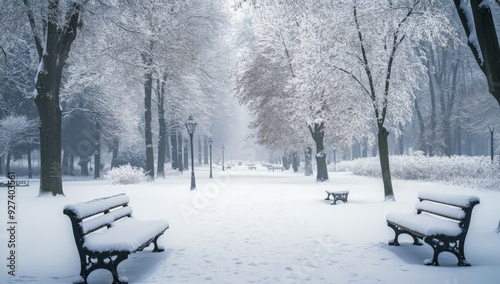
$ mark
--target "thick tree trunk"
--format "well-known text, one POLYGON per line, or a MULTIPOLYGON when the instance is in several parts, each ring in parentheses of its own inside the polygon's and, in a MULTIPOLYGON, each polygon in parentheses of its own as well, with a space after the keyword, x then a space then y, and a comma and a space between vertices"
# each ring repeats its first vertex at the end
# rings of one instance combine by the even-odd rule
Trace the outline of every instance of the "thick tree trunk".
POLYGON ((145 171, 152 181, 154 179, 155 174, 154 169, 154 154, 153 150, 152 129, 152 114, 151 110, 152 104, 152 87, 153 79, 152 64, 153 64, 151 56, 149 53, 144 52, 142 55, 145 66, 144 83, 144 90, 145 96, 144 95, 145 112, 145 135, 146 157, 146 167, 145 171))
POLYGON ((466 10, 469 8, 461 5, 466 1, 454 0, 457 12, 459 16, 468 40, 473 32, 476 36, 480 48, 474 44, 476 43, 469 40, 468 44, 479 66, 485 75, 488 83, 489 90, 500 105, 500 47, 493 17, 489 5, 480 5, 484 2, 481 0, 470 0, 472 11, 473 19, 469 19, 470 12, 466 10), (471 25, 468 23, 473 20, 475 29, 476 30, 471 30, 471 25))
POLYGON ((28 9, 27 13, 39 58, 39 65, 35 83, 37 93, 35 97, 35 103, 37 107, 40 119, 40 184, 39 195, 63 195, 61 163, 61 112, 59 95, 63 68, 68 57, 71 46, 76 37, 79 24, 79 15, 83 4, 76 2, 71 3, 66 6, 67 12, 61 11, 62 7, 59 7, 59 1, 49 1, 46 17, 46 30, 41 31, 28 1, 23 1, 28 9), (46 38, 39 38, 43 34, 46 38), (63 14, 65 19, 60 19, 63 14))
POLYGON ((317 166, 317 176, 316 180, 319 182, 323 182, 329 180, 327 167, 326 160, 326 154, 324 148, 323 140, 324 136, 324 121, 319 123, 315 123, 313 128, 311 125, 308 126, 313 139, 314 139, 316 146, 316 155, 315 155, 317 166))
POLYGON ((304 167, 305 171, 305 176, 311 176, 313 175, 312 164, 312 148, 309 146, 308 145, 305 151, 305 157, 304 155, 305 165, 304 167))
POLYGON ((379 156, 381 167, 382 176, 384 188, 385 201, 394 201, 395 199, 393 190, 392 185, 390 169, 389 158, 389 153, 388 138, 389 132, 383 126, 379 126, 378 138, 379 152, 379 156))

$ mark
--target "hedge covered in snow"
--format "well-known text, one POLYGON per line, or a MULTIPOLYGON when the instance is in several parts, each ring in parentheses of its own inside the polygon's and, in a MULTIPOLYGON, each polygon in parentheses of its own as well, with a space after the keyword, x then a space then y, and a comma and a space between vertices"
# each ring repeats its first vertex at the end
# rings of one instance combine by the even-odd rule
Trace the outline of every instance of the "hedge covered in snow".
POLYGON ((109 171, 103 177, 112 184, 133 184, 142 182, 147 180, 146 175, 143 169, 138 167, 134 167, 128 164, 117 167, 115 167, 109 171))
MULTIPOLYGON (((391 177, 396 179, 428 181, 440 181, 477 188, 494 189, 500 185, 500 165, 498 160, 492 162, 490 157, 480 156, 473 156, 431 157, 423 155, 414 155, 412 156, 390 156, 391 177)), ((371 157, 336 163, 336 171, 349 171, 359 175, 377 177, 381 177, 381 171, 379 157, 371 157)))

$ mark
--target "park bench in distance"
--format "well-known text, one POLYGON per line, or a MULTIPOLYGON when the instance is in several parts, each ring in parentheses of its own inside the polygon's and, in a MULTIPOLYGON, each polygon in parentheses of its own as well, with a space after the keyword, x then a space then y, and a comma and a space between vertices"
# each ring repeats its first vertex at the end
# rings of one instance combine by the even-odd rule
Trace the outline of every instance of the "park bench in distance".
POLYGON ((326 196, 325 200, 331 200, 330 197, 331 195, 333 199, 333 201, 329 204, 333 205, 336 205, 336 202, 339 200, 343 201, 343 203, 347 203, 347 200, 349 192, 348 190, 342 191, 329 191, 325 190, 326 194, 327 192, 327 198, 326 196))
POLYGON ((433 258, 423 261, 427 265, 431 265, 438 266, 438 255, 442 252, 449 252, 455 255, 458 259, 458 266, 470 266, 465 257, 464 252, 464 243, 469 227, 472 211, 475 205, 479 204, 479 198, 475 196, 429 192, 421 192, 418 196, 419 201, 416 205, 417 214, 410 214, 392 213, 388 214, 386 219, 388 226, 394 230, 395 234, 394 240, 389 242, 389 245, 399 246, 398 238, 400 234, 408 234, 413 237, 414 245, 423 245, 418 239, 421 239, 432 247, 434 251, 433 258))
POLYGON ((251 169, 256 170, 256 165, 252 163, 253 164, 247 164, 250 171, 251 170, 253 170, 251 169))
POLYGON ((274 172, 276 169, 279 170, 283 171, 284 169, 285 168, 281 165, 277 164, 270 164, 266 165, 266 166, 269 172, 270 171, 272 170, 274 172))
POLYGON ((129 254, 142 250, 152 243, 154 244, 153 252, 160 252, 165 250, 157 245, 157 239, 170 227, 167 220, 140 221, 132 217, 132 208, 128 206, 129 198, 124 193, 112 196, 65 206, 63 212, 70 218, 73 230, 74 239, 79 253, 81 267, 80 272, 80 278, 73 283, 86 283, 87 278, 91 272, 97 269, 107 269, 113 274, 113 283, 128 283, 127 277, 119 277, 117 267, 120 262, 128 258, 129 254))

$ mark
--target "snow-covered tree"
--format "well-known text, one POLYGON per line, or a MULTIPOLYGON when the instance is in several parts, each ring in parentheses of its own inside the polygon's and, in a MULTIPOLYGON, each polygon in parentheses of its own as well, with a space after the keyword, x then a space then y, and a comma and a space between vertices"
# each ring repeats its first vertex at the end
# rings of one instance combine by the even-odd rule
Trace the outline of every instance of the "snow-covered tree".
MULTIPOLYGON (((467 43, 479 66, 486 77, 489 87, 489 91, 500 105, 500 47, 498 37, 492 12, 492 3, 488 0, 454 0, 455 6, 467 38, 467 43)), ((497 0, 497 4, 500 4, 497 0)))
POLYGON ((31 27, 39 62, 35 82, 36 93, 35 102, 38 109, 40 120, 40 151, 41 159, 40 166, 41 170, 40 179, 40 195, 63 195, 61 163, 61 124, 60 91, 63 72, 72 45, 78 33, 78 27, 82 25, 81 12, 87 1, 65 1, 51 0, 46 2, 24 0, 27 18, 31 27))

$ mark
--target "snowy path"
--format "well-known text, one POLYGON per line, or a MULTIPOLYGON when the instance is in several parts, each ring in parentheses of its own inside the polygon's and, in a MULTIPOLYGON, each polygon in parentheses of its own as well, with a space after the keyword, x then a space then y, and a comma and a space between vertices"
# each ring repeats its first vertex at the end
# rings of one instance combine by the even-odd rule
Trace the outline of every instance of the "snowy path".
MULTIPOLYGON (((36 199, 36 184, 19 193, 18 201, 24 209, 19 211, 23 226, 23 233, 19 238, 20 253, 19 276, 7 279, 5 270, 0 270, 0 283, 68 283, 78 272, 78 260, 70 234, 68 221, 61 209, 65 204, 123 192, 129 195, 136 219, 167 218, 172 226, 159 241, 167 248, 163 253, 142 252, 134 254, 120 265, 119 272, 128 277, 130 283, 158 284, 163 283, 441 283, 496 283, 500 276, 500 237, 492 232, 500 215, 497 205, 500 201, 500 192, 469 191, 445 185, 398 181, 394 182, 397 202, 383 202, 382 184, 378 179, 360 177, 344 173, 331 174, 331 182, 317 185, 313 178, 287 172, 268 172, 262 169, 254 171, 232 169, 226 176, 217 171, 215 180, 204 178, 206 172, 200 170, 197 175, 198 191, 188 191, 189 175, 175 176, 149 184, 125 186, 110 186, 101 181, 65 182, 66 198, 50 199, 36 199), (426 267, 421 262, 432 255, 432 249, 426 245, 418 247, 407 244, 394 248, 387 245, 394 232, 386 226, 385 217, 388 212, 413 212, 418 190, 430 188, 442 191, 479 195, 482 203, 474 210, 471 228, 466 245, 466 256, 473 266, 465 268, 455 267, 456 259, 451 254, 440 257, 441 267, 426 267), (324 199, 324 190, 350 190, 349 203, 331 206, 324 199), (37 224, 48 218, 55 220, 49 230, 41 231, 37 224)), ((89 283, 109 283, 111 278, 107 271, 95 271, 89 279, 89 283)), ((0 232, 0 255, 5 255, 5 233, 0 232)), ((0 191, 0 209, 4 210, 5 192, 0 191)))

